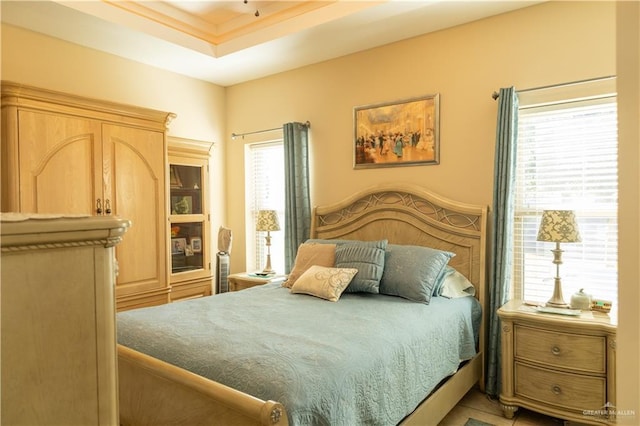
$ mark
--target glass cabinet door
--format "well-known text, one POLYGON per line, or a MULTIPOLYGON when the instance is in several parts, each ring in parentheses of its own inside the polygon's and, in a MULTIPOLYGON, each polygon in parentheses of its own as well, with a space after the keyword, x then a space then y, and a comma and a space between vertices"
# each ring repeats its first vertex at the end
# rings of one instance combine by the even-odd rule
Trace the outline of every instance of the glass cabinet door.
POLYGON ((205 237, 205 216, 203 206, 205 199, 203 189, 203 167, 199 165, 170 164, 170 222, 171 244, 171 274, 202 270, 208 267, 205 261, 205 251, 203 241, 205 237))
POLYGON ((212 143, 208 142, 169 136, 167 140, 168 144, 168 167, 165 178, 169 195, 166 204, 169 249, 166 254, 168 263, 172 266, 169 270, 170 292, 170 301, 174 302, 213 295, 213 274, 211 254, 210 192, 208 186, 210 182, 209 168, 212 143))

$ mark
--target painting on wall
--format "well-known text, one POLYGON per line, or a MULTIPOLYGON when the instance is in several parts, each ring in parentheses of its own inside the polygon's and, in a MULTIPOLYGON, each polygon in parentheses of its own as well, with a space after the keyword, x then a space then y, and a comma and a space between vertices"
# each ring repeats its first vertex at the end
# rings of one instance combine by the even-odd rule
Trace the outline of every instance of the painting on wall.
POLYGON ((434 94, 417 98, 358 107, 354 108, 354 169, 367 168, 439 164, 439 94, 434 94))

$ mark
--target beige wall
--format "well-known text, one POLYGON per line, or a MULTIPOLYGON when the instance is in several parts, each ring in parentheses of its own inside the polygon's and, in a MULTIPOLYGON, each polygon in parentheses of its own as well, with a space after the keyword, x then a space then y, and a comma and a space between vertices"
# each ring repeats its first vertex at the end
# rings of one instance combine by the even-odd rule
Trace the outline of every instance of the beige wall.
POLYGON ((3 24, 1 42, 1 79, 68 93, 175 113, 177 117, 169 125, 168 135, 214 142, 211 179, 213 184, 212 223, 215 236, 224 216, 223 203, 216 201, 224 198, 224 144, 220 142, 225 136, 225 88, 169 72, 29 31, 3 24))
MULTIPOLYGON (((385 182, 413 182, 423 185, 444 196, 472 203, 491 205, 497 103, 490 97, 493 91, 510 86, 522 89, 605 76, 615 75, 615 4, 603 2, 552 2, 483 20, 228 88, 227 129, 236 133, 277 127, 288 121, 311 121, 312 205, 336 202, 359 189, 385 182), (358 170, 353 170, 353 107, 413 97, 434 93, 441 94, 441 165, 358 170)), ((231 140, 227 134, 227 189, 235 196, 228 199, 227 224, 235 231, 232 271, 244 270, 244 204, 243 144, 257 139, 231 140)))
POLYGON ((640 274, 640 197, 640 122, 638 118, 640 114, 640 2, 619 2, 617 13, 617 51, 619 119, 619 179, 620 183, 619 226, 619 314, 617 374, 617 409, 635 412, 635 416, 619 416, 617 423, 627 425, 638 425, 640 421, 640 289, 638 278, 640 274))

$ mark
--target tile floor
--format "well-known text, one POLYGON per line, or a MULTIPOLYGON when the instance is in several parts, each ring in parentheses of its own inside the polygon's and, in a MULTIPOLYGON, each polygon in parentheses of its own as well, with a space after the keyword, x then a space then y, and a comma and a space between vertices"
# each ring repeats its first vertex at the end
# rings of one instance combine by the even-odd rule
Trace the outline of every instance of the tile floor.
POLYGON ((566 422, 560 419, 550 417, 520 408, 512 420, 504 417, 498 401, 489 399, 485 394, 475 388, 470 391, 467 394, 449 414, 440 422, 438 426, 463 426, 470 417, 496 426, 582 426, 574 422, 566 422))

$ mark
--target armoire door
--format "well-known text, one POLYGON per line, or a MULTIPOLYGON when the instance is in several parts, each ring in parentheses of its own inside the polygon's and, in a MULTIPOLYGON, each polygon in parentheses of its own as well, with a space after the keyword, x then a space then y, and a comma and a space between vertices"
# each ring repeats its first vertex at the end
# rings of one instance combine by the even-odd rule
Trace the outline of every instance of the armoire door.
POLYGON ((41 213, 69 213, 95 215, 96 200, 101 197, 102 191, 101 173, 102 167, 101 130, 99 122, 84 118, 25 110, 20 110, 18 114, 20 140, 19 149, 20 175, 19 208, 20 212, 41 213))
POLYGON ((164 298, 167 298, 165 218, 165 145, 164 136, 161 132, 107 124, 102 124, 103 158, 104 205, 110 207, 111 213, 130 220, 132 225, 122 243, 117 246, 116 251, 119 272, 117 278, 116 295, 120 298, 135 294, 146 293, 152 295, 154 291, 164 290, 164 298))

